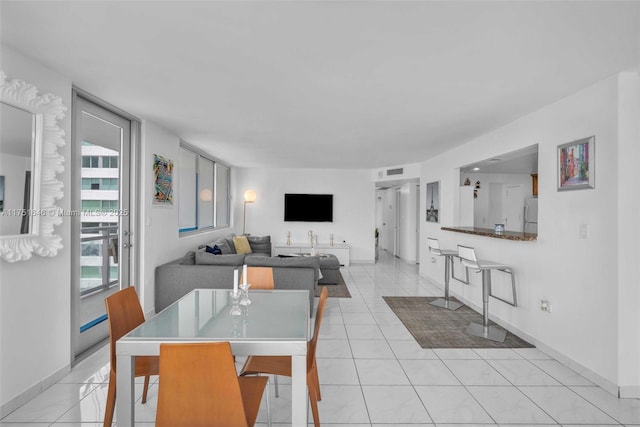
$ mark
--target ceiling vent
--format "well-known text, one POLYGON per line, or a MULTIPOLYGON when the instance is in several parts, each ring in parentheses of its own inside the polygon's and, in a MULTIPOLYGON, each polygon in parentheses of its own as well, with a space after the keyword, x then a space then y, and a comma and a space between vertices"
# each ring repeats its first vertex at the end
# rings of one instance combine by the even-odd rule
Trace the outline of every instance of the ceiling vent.
POLYGON ((387 172, 387 176, 396 175, 402 175, 403 173, 403 168, 398 168, 394 169, 388 169, 387 172))

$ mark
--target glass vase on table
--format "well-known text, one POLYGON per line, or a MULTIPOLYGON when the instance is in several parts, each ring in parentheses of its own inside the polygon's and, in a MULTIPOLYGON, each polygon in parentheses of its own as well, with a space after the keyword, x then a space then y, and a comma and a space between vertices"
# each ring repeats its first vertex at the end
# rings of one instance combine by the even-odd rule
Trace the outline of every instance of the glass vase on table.
POLYGON ((251 304, 251 302, 249 298, 249 294, 248 292, 251 285, 252 284, 246 283, 244 283, 239 285, 239 289, 241 296, 241 298, 239 304, 243 306, 246 306, 251 304))
POLYGON ((240 307, 241 302, 242 298, 242 293, 240 289, 236 289, 238 290, 231 290, 230 292, 231 306, 230 315, 234 316, 238 316, 242 314, 240 307))

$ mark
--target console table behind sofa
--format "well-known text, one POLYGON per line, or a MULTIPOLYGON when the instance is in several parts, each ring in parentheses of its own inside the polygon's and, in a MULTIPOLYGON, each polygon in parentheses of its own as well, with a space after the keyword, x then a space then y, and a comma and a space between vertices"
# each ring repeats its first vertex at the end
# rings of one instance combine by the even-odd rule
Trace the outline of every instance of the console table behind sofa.
MULTIPOLYGON (((314 247, 316 253, 323 254, 331 254, 337 257, 341 265, 345 266, 349 266, 350 262, 350 246, 346 244, 336 244, 332 245, 326 244, 319 244, 314 247)), ((303 243, 293 243, 289 245, 283 244, 274 244, 272 252, 274 256, 280 255, 299 254, 312 253, 312 245, 303 243)))

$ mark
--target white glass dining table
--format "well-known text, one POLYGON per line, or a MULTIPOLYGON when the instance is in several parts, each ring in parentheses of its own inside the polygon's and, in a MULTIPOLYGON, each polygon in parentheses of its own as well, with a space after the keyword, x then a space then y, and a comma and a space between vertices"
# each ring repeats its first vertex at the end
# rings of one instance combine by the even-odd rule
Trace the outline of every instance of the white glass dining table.
POLYGON ((241 314, 232 314, 231 290, 226 289, 195 289, 117 341, 116 347, 117 369, 116 417, 118 426, 134 426, 135 420, 134 382, 133 369, 136 356, 159 355, 160 345, 164 343, 181 343, 229 341, 234 355, 289 355, 292 361, 292 426, 307 426, 307 398, 306 371, 307 343, 309 339, 310 310, 308 290, 258 290, 249 292, 250 305, 240 307, 241 314))

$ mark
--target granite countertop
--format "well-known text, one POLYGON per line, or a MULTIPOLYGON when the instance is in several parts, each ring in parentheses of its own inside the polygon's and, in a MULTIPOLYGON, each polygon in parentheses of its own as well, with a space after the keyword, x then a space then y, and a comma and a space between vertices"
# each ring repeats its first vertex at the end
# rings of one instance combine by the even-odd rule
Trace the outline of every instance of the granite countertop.
POLYGON ((537 234, 530 233, 506 231, 501 233, 496 233, 493 229, 473 227, 441 227, 442 230, 477 235, 495 238, 518 241, 537 241, 537 234))

